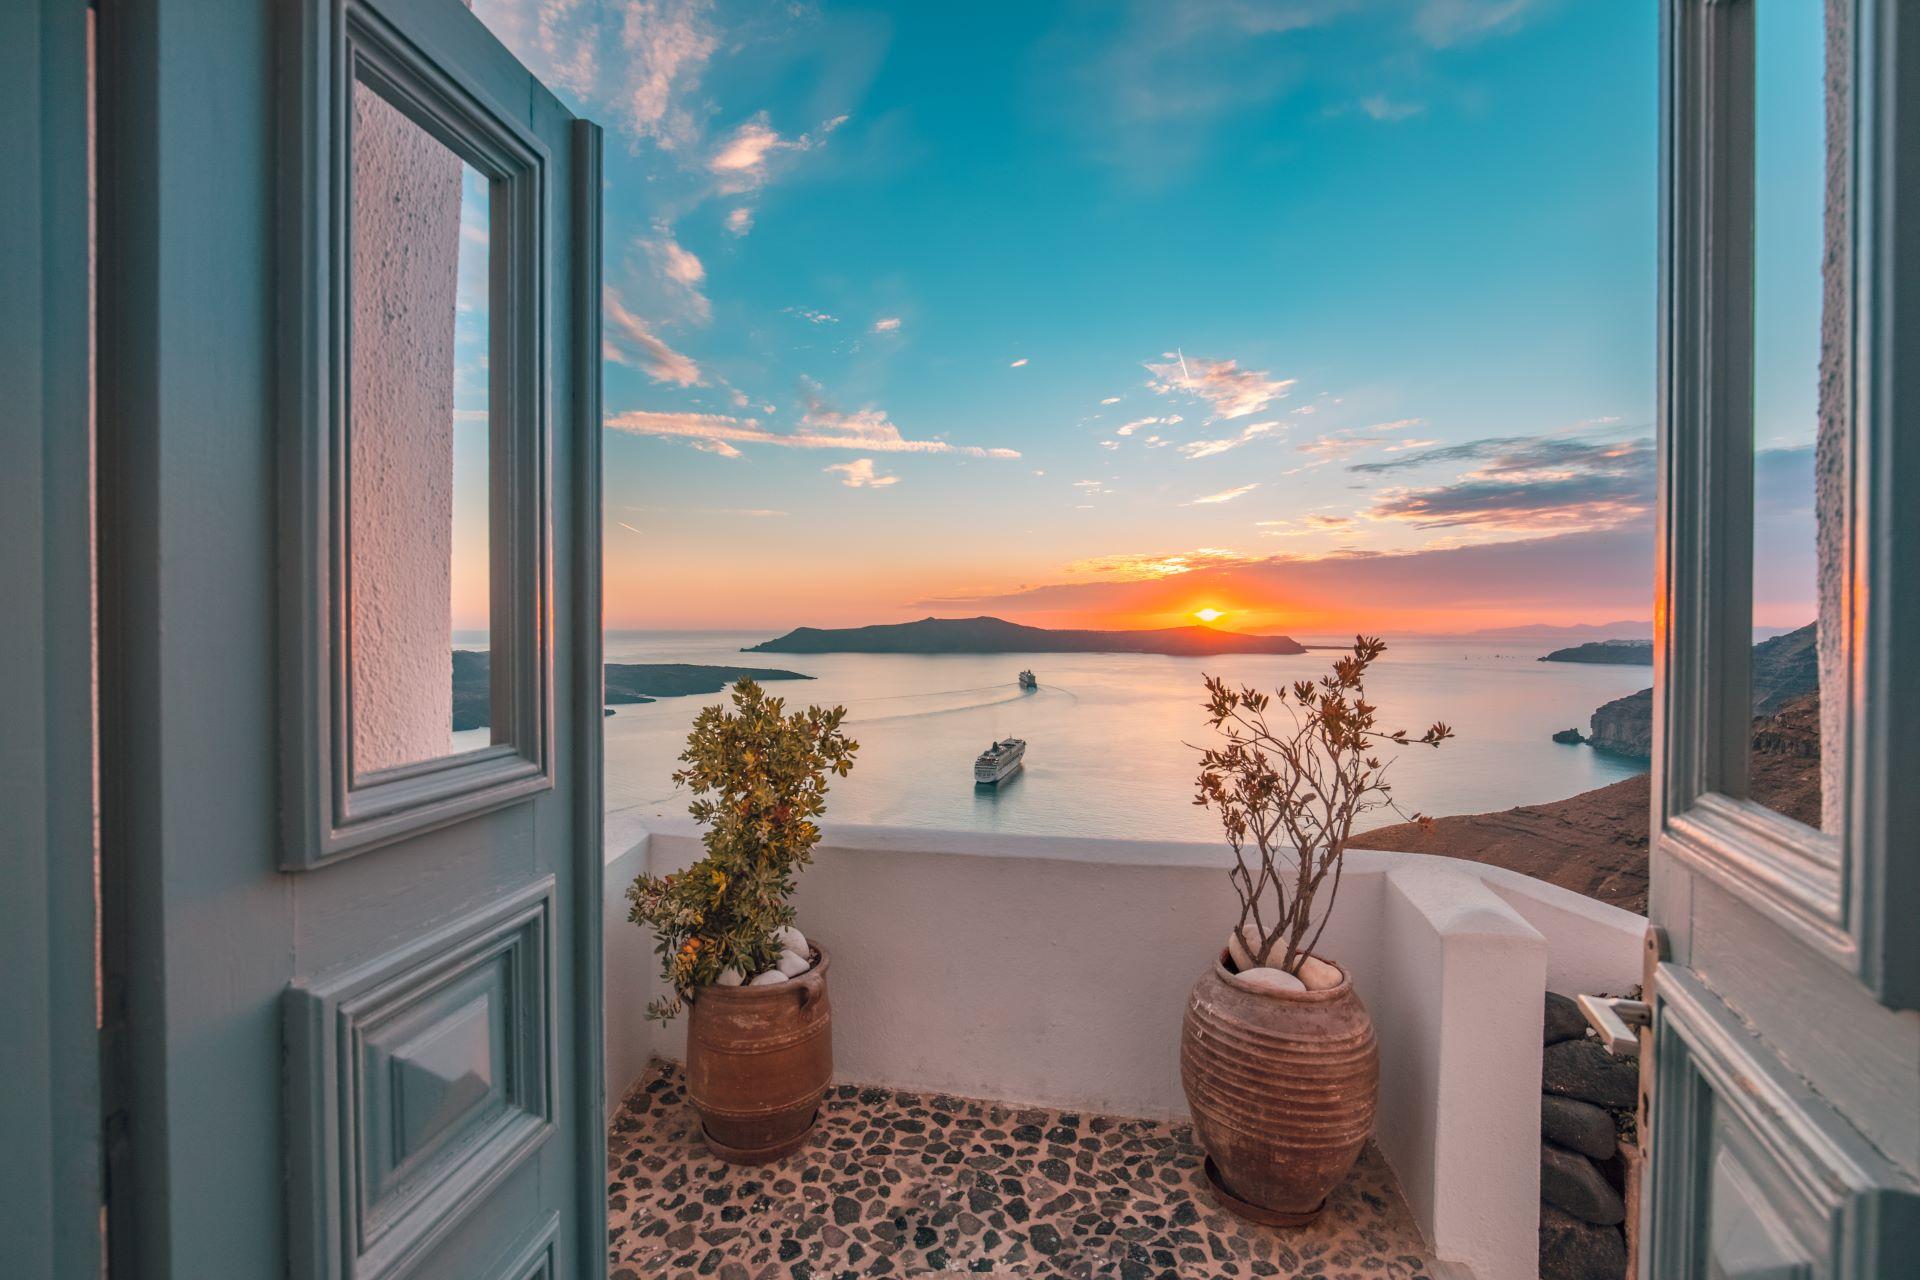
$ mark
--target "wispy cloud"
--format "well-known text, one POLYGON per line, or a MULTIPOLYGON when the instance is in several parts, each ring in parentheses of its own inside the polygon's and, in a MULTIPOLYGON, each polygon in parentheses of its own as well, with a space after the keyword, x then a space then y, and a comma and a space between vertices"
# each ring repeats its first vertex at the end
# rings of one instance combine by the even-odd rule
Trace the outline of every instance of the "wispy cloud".
POLYGON ((819 310, 804 308, 789 307, 782 309, 788 314, 794 315, 816 325, 825 324, 838 324, 840 319, 836 316, 819 310))
POLYGON ((899 316, 883 317, 876 320, 872 327, 872 332, 877 334, 898 332, 902 326, 902 320, 899 316))
POLYGON ((1425 0, 1415 18, 1415 29, 1427 43, 1437 48, 1443 48, 1494 35, 1507 34, 1516 29, 1539 7, 1536 0, 1425 0))
POLYGON ((1473 526, 1529 532, 1608 528, 1649 519, 1654 495, 1655 453, 1650 439, 1598 440, 1563 434, 1489 438, 1408 452, 1404 456, 1349 466, 1350 473, 1374 477, 1445 465, 1469 464, 1455 480, 1433 486, 1389 488, 1380 492, 1369 514, 1373 519, 1402 521, 1422 529, 1473 526))
POLYGON ((638 512, 657 512, 681 515, 702 515, 762 519, 783 518, 791 514, 784 510, 763 508, 647 506, 626 505, 622 509, 638 512))
POLYGON ((1196 498, 1181 505, 1215 505, 1233 501, 1259 488, 1259 482, 1255 482, 1196 498))
MULTIPOLYGON (((686 107, 684 99, 695 90, 719 41, 709 21, 711 0, 625 0, 620 38, 625 53, 622 116, 634 136, 651 139, 668 151, 692 142, 698 133, 698 118, 686 107)), ((573 8, 573 4, 548 0, 541 12, 573 8)))
POLYGON ((898 475, 876 473, 874 460, 870 458, 859 458, 843 463, 832 464, 823 469, 827 472, 839 474, 843 485, 856 488, 879 488, 893 485, 899 481, 898 475))
POLYGON ((1375 94, 1361 99, 1358 104, 1360 111, 1375 121, 1390 123, 1406 120, 1423 113, 1426 109, 1424 104, 1394 100, 1383 94, 1375 94))
POLYGON ((1029 363, 1029 358, 1025 357, 1021 357, 1012 361, 1009 367, 1014 368, 1019 368, 1025 366, 1029 363))
POLYGON ((1255 525, 1262 530, 1263 536, 1276 537, 1296 537, 1317 534, 1341 532, 1351 529, 1355 523, 1351 517, 1345 516, 1308 513, 1295 519, 1259 521, 1255 525))
POLYGON ((1108 396, 1099 402, 1104 406, 1115 404, 1120 402, 1121 396, 1108 396))
POLYGON ((1296 445, 1298 451, 1318 459, 1321 463, 1342 459, 1364 451, 1385 442, 1382 437, 1355 433, 1331 433, 1296 445))
POLYGON ((1094 577, 1112 581, 1148 581, 1173 577, 1205 569, 1247 562, 1248 557, 1234 550, 1217 548, 1200 548, 1193 551, 1164 555, 1121 554, 1087 558, 1068 563, 1063 570, 1066 574, 1082 577, 1094 577))
POLYGON ((817 384, 807 383, 807 408, 792 432, 772 431, 756 418, 722 414, 636 410, 613 415, 605 421, 609 429, 642 436, 685 439, 691 446, 730 457, 739 456, 738 444, 807 449, 842 449, 875 452, 934 454, 997 459, 1019 458, 1018 450, 954 444, 940 439, 907 439, 881 408, 845 411, 826 403, 817 384))
POLYGON ((743 237, 751 231, 754 223, 753 211, 749 207, 741 206, 733 209, 727 214, 723 224, 728 232, 736 237, 743 237))
POLYGON ((1200 459, 1218 455, 1270 434, 1282 427, 1280 422, 1271 420, 1249 424, 1236 435, 1216 439, 1192 441, 1181 446, 1181 453, 1189 459, 1200 459))
POLYGON ((655 381, 682 386, 700 385, 703 381, 698 364, 691 358, 675 350, 651 331, 646 322, 628 310, 611 286, 604 291, 604 315, 607 326, 603 336, 603 356, 612 362, 639 368, 655 381))
POLYGON ((1177 414, 1161 417, 1142 417, 1128 422, 1115 429, 1118 436, 1130 436, 1143 427, 1158 425, 1176 425, 1184 420, 1182 416, 1177 414))
POLYGON ((651 234, 637 238, 636 245, 651 267, 661 295, 672 314, 696 324, 707 324, 711 317, 711 304, 704 291, 706 269, 700 259, 678 242, 671 226, 664 221, 657 221, 651 234))
POLYGON ((1154 377, 1145 384, 1157 394, 1183 393, 1207 402, 1215 419, 1231 419, 1251 415, 1265 408, 1275 400, 1286 396, 1298 380, 1273 378, 1267 371, 1240 368, 1236 360, 1185 357, 1177 353, 1164 353, 1164 363, 1149 363, 1144 366, 1154 377))
POLYGON ((824 122, 811 132, 790 138, 783 136, 769 125, 767 112, 761 111, 742 123, 713 151, 708 161, 708 169, 715 176, 720 193, 737 195, 756 191, 766 184, 772 159, 784 153, 805 152, 818 147, 849 118, 844 114, 824 122))

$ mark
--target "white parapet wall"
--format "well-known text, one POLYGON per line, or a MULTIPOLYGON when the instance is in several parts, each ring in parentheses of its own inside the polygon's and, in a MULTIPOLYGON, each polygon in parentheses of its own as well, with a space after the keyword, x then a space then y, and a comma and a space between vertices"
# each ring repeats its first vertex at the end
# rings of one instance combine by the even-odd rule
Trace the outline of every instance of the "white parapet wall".
MULTIPOLYGON (((1194 844, 830 826, 797 895, 797 924, 831 950, 836 1079, 1132 1116, 1178 1119, 1187 1112, 1178 1072, 1179 1032, 1189 989, 1224 941, 1235 903, 1218 856, 1194 844)), ((1375 1020, 1383 1064, 1376 1136, 1436 1254, 1484 1280, 1529 1280, 1536 1275, 1542 992, 1623 991, 1638 980, 1644 918, 1515 873, 1449 858, 1354 850, 1320 951, 1345 964, 1375 1020)), ((625 921, 625 886, 639 870, 674 871, 699 857, 698 830, 689 822, 655 820, 646 833, 624 832, 607 864, 607 1066, 610 1099, 617 1099, 651 1057, 683 1058, 684 1026, 645 1023, 642 1009, 661 990, 650 937, 625 921)))

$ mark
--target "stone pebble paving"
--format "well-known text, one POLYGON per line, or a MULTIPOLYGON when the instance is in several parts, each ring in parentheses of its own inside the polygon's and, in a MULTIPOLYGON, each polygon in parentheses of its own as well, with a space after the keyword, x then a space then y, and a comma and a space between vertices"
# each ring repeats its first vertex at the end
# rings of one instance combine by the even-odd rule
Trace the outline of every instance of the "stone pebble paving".
POLYGON ((656 1060, 625 1100, 610 1129, 610 1280, 910 1278, 950 1272, 1080 1280, 1242 1277, 1312 1277, 1318 1280, 1433 1280, 1432 1264, 1385 1161, 1372 1143, 1318 1221, 1304 1229, 1281 1231, 1246 1223, 1213 1204, 1190 1127, 849 1085, 831 1087, 809 1145, 778 1162, 760 1167, 729 1167, 706 1151, 677 1066, 656 1060))

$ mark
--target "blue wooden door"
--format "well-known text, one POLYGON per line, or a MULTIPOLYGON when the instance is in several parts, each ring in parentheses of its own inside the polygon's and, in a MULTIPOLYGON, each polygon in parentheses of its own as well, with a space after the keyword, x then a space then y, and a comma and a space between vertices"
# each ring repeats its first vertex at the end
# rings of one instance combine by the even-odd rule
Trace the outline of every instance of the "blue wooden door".
POLYGON ((73 0, 23 0, 0 8, 0 115, 9 121, 5 188, 0 194, 0 406, 0 587, 12 619, 0 632, 0 832, 0 1081, 0 1238, 7 1240, 5 1274, 31 1280, 100 1275, 102 1262, 99 1058, 94 975, 92 726, 91 441, 88 409, 87 206, 87 11, 73 0))
POLYGON ((1641 1065, 1647 1162, 1639 1268, 1645 1280, 1861 1280, 1920 1274, 1920 789, 1913 721, 1920 708, 1920 434, 1920 334, 1912 322, 1920 292, 1913 225, 1920 217, 1920 40, 1911 6, 1891 0, 1665 0, 1663 7, 1663 156, 1660 431, 1662 509, 1649 985, 1655 1010, 1641 1065), (1818 605, 1813 626, 1766 640, 1768 599, 1796 564, 1818 605), (1807 467, 1796 516, 1768 485, 1791 466, 1807 467), (1802 529, 1801 546, 1781 546, 1786 528, 1802 529))
POLYGON ((598 130, 572 117, 457 0, 133 0, 103 7, 101 57, 102 771, 114 1133, 108 1207, 115 1276, 324 1280, 536 1280, 605 1271, 599 986, 598 130))

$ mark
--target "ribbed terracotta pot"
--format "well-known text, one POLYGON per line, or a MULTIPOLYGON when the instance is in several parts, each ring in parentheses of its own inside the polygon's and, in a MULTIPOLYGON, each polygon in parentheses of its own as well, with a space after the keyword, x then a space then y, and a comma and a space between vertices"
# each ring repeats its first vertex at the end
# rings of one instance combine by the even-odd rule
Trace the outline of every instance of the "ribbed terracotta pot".
POLYGON ((829 958, 826 949, 813 941, 814 966, 805 973, 773 986, 701 987, 692 1001, 687 1028, 686 1078, 689 1098, 700 1116, 707 1146, 722 1159, 736 1164, 761 1164, 780 1158, 802 1145, 811 1130, 832 1073, 831 1010, 827 985, 829 958))
POLYGON ((1229 1210, 1270 1225, 1295 1226, 1311 1222, 1323 1208, 1329 1194, 1350 1172, 1372 1130, 1378 1095, 1378 1049, 1371 1020, 1343 968, 1339 986, 1322 991, 1274 993, 1243 984, 1224 949, 1191 990, 1182 1032, 1181 1073, 1197 1139, 1208 1154, 1207 1174, 1218 1199, 1229 1210))

